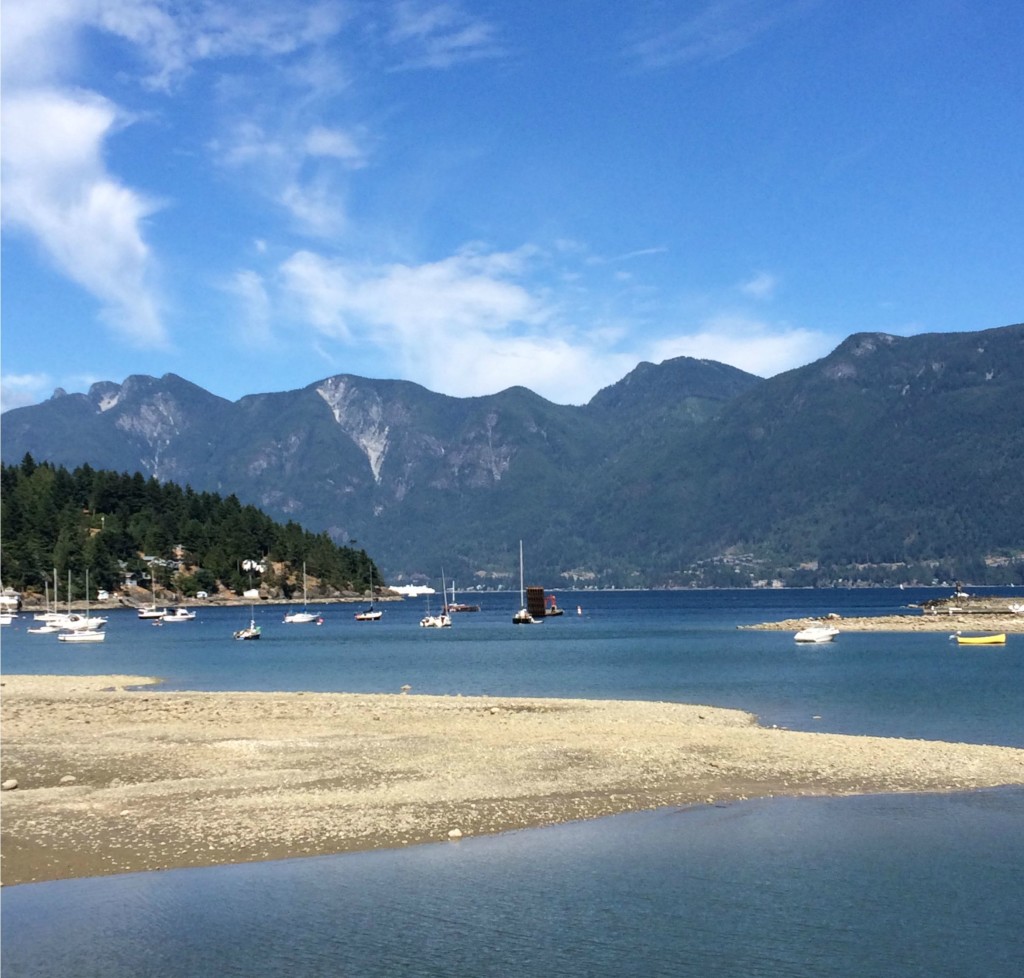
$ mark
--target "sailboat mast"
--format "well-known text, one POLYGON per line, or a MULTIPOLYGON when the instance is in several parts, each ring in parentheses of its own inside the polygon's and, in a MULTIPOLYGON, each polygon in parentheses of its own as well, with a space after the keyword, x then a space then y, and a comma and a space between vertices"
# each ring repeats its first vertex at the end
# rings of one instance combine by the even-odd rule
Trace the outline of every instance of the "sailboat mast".
POLYGON ((520 587, 521 605, 525 608, 524 587, 523 564, 523 545, 522 540, 519 541, 520 559, 520 587))

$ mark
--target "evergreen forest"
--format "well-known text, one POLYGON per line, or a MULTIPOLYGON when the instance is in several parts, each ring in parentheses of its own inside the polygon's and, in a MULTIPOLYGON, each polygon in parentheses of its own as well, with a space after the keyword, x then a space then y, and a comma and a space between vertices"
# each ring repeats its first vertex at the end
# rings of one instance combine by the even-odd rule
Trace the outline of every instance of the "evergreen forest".
POLYGON ((25 456, 20 465, 0 465, 0 548, 3 586, 42 594, 55 573, 61 583, 71 577, 81 595, 87 570, 92 597, 99 590, 118 591, 128 576, 153 589, 162 588, 190 598, 203 590, 211 595, 224 588, 238 595, 257 585, 278 590, 285 598, 301 592, 303 564, 320 595, 343 592, 362 593, 382 583, 381 574, 365 551, 335 544, 326 533, 312 534, 293 522, 279 524, 252 505, 243 505, 233 494, 226 497, 144 477, 95 469, 86 464, 70 470, 25 456))

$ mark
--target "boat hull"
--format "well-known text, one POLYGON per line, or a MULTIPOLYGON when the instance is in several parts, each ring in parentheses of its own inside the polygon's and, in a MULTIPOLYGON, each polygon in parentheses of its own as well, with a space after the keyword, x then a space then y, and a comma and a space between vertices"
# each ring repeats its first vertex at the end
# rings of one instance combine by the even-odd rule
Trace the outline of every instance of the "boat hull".
POLYGON ((797 632, 794 636, 794 640, 799 643, 806 644, 820 644, 833 641, 839 630, 831 626, 814 626, 797 632))
POLYGON ((1005 645, 1006 641, 1006 637, 1005 633, 985 636, 955 636, 956 640, 959 645, 972 646, 982 646, 1005 645))
POLYGON ((283 623, 312 623, 318 620, 319 615, 315 613, 303 612, 296 612, 285 615, 283 619, 283 623))

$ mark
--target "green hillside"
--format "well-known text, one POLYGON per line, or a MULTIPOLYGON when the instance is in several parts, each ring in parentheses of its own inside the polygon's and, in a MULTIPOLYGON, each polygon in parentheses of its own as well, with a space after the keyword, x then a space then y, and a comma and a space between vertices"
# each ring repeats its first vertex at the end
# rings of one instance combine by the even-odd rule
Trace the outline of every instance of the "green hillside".
POLYGON ((288 597, 300 589, 303 564, 319 596, 345 592, 364 593, 373 583, 382 584, 381 574, 364 551, 336 545, 327 534, 307 532, 293 522, 278 524, 252 505, 243 505, 235 496, 201 492, 146 477, 93 469, 86 464, 71 471, 26 457, 21 464, 0 467, 1 516, 0 551, 4 586, 41 593, 56 571, 58 581, 66 580, 69 573, 80 589, 88 569, 91 590, 120 590, 127 576, 188 597, 204 590, 212 595, 224 588, 237 594, 254 585, 253 571, 242 564, 247 560, 262 564, 265 570, 255 572, 256 582, 288 597))

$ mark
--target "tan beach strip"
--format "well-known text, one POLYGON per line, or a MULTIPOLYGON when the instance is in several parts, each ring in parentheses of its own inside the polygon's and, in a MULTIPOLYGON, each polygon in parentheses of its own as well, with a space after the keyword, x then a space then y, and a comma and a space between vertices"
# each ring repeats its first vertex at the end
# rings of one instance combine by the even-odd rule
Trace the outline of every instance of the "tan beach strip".
POLYGON ((958 631, 971 634, 998 633, 1024 633, 1024 615, 1009 613, 1001 615, 951 614, 944 611, 937 614, 904 614, 870 617, 845 617, 834 615, 823 618, 801 618, 767 622, 738 627, 743 630, 798 631, 805 628, 825 623, 835 625, 840 631, 859 632, 923 632, 953 634, 958 631))
POLYGON ((1024 750, 1001 747, 807 733, 759 727, 754 716, 738 711, 671 703, 410 695, 162 692, 144 677, 6 676, 2 678, 2 859, 4 883, 274 859, 447 840, 453 829, 470 836, 658 807, 722 802, 756 796, 959 790, 1024 783, 1024 750))

